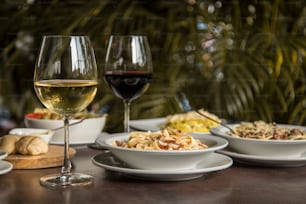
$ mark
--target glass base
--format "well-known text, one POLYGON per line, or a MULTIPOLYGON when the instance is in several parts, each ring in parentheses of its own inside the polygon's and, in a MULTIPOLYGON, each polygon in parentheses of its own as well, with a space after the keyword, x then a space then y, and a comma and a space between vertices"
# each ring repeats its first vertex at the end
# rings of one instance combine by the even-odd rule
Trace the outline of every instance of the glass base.
POLYGON ((40 178, 40 184, 45 187, 52 188, 60 189, 63 188, 75 187, 82 186, 87 186, 92 184, 93 182, 93 177, 85 174, 76 173, 72 173, 67 175, 55 174, 44 176, 40 178))

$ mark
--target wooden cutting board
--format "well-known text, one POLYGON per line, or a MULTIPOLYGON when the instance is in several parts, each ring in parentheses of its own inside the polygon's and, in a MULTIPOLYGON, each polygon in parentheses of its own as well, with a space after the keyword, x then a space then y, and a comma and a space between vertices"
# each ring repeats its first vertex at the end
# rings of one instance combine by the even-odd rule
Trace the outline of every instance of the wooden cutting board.
MULTIPOLYGON (((54 167, 62 166, 63 165, 64 155, 64 147, 62 146, 53 145, 49 145, 48 153, 34 156, 17 154, 12 154, 3 159, 13 164, 13 169, 36 169, 54 167)), ((72 157, 76 154, 76 150, 72 148, 69 148, 69 153, 70 157, 72 157)))

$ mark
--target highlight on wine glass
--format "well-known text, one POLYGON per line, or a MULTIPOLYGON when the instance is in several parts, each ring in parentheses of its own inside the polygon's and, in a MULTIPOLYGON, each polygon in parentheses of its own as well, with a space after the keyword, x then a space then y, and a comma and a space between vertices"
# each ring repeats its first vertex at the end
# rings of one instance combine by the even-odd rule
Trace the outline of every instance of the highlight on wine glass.
POLYGON ((103 72, 104 78, 107 83, 115 95, 123 100, 124 104, 124 132, 130 132, 129 126, 130 108, 131 102, 142 95, 149 87, 152 75, 153 69, 150 47, 146 36, 140 35, 112 35, 109 39, 106 52, 105 65, 103 72))
POLYGON ((64 132, 64 160, 63 165, 59 174, 48 175, 40 178, 40 182, 42 186, 53 188, 65 188, 73 186, 83 186, 93 184, 93 177, 89 175, 78 173, 72 173, 71 170, 72 165, 69 156, 69 117, 73 114, 77 113, 85 109, 93 100, 96 94, 98 81, 97 72, 97 67, 94 52, 88 36, 64 36, 56 35, 54 36, 43 36, 42 43, 35 67, 34 78, 34 87, 36 94, 44 106, 48 109, 63 116, 64 132))

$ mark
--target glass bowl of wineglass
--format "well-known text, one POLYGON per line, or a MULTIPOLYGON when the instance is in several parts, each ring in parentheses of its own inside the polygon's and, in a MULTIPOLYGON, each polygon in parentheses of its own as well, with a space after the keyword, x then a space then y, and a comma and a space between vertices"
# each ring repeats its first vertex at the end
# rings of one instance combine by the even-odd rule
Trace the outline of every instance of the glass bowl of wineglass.
POLYGON ((134 100, 142 95, 149 87, 152 75, 153 69, 150 47, 146 36, 140 35, 112 35, 109 39, 107 46, 104 70, 103 71, 104 79, 115 95, 123 100, 124 104, 124 132, 129 132, 130 103, 134 100))
POLYGON ((93 184, 93 177, 85 174, 71 172, 71 162, 69 158, 69 117, 73 114, 77 113, 85 109, 93 100, 96 94, 98 81, 97 76, 97 67, 94 52, 88 36, 70 36, 50 35, 43 37, 41 47, 35 67, 34 76, 34 87, 36 94, 43 105, 48 109, 63 116, 64 132, 64 160, 62 168, 59 174, 48 175, 40 178, 40 182, 42 186, 53 188, 65 188, 75 186, 83 186, 93 184))

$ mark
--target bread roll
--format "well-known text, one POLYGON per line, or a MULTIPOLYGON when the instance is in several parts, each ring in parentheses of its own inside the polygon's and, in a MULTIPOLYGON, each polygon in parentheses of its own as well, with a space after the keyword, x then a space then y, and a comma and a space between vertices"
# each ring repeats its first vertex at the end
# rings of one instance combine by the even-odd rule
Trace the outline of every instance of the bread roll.
POLYGON ((48 145, 42 138, 35 136, 24 136, 16 142, 16 149, 18 153, 25 155, 37 155, 41 154, 49 152, 48 151, 48 145))
POLYGON ((17 152, 16 149, 15 143, 20 139, 20 137, 15 135, 5 135, 0 138, 0 149, 8 153, 9 154, 15 154, 17 152))

